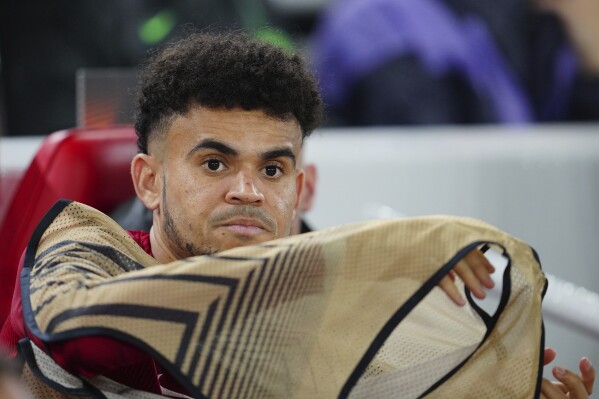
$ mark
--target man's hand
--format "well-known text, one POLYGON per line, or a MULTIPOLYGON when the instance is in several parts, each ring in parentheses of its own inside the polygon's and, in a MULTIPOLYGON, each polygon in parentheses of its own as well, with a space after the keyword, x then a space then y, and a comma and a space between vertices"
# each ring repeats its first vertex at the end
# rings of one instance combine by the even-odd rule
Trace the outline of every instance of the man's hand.
POLYGON ((453 273, 457 274, 474 296, 480 299, 485 299, 485 294, 482 287, 493 288, 494 284, 490 276, 495 270, 495 269, 480 250, 474 249, 465 256, 455 267, 450 274, 441 280, 439 287, 444 290, 447 295, 458 305, 462 307, 466 303, 460 292, 454 282, 455 276, 453 273))
MULTIPOLYGON (((588 398, 592 394, 595 377, 595 371, 590 361, 586 358, 582 358, 579 363, 580 375, 574 373, 561 367, 557 366, 553 368, 552 373, 559 382, 553 382, 543 378, 541 389, 541 399, 559 399, 563 398, 578 399, 588 398)), ((549 364, 556 356, 555 351, 550 348, 546 348, 544 354, 544 365, 549 364)))

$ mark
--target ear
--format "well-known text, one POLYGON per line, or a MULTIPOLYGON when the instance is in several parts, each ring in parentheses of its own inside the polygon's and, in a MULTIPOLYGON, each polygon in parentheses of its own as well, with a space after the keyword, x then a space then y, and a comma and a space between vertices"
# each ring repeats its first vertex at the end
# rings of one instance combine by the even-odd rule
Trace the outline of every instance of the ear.
POLYGON ((297 171, 296 180, 296 192, 297 194, 295 203, 294 207, 293 216, 294 220, 298 213, 298 212, 301 202, 302 193, 304 188, 304 180, 305 176, 304 171, 300 169, 300 170, 297 171))
POLYGON ((162 194, 162 183, 161 164, 153 157, 146 154, 138 154, 132 159, 131 170, 131 174, 137 197, 140 199, 147 208, 153 211, 159 207, 162 194))
POLYGON ((299 211, 303 213, 308 211, 312 208, 316 192, 317 179, 318 179, 317 173, 317 169, 315 164, 305 164, 304 167, 304 181, 303 190, 301 194, 299 207, 299 211))

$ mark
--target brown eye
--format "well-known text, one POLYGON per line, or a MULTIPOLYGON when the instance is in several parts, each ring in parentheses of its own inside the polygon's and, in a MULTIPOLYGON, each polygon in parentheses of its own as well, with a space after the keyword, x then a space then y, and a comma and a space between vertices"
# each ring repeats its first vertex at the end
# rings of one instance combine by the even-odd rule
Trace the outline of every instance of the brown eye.
POLYGON ((225 170, 226 168, 225 164, 221 161, 217 159, 209 159, 202 164, 202 167, 207 169, 211 172, 220 172, 225 170))
POLYGON ((273 165, 269 165, 264 168, 264 172, 266 176, 271 177, 278 177, 281 173, 282 175, 282 170, 279 166, 273 165))
POLYGON ((207 168, 213 171, 217 171, 219 168, 221 164, 221 162, 216 160, 211 160, 207 162, 207 168))
POLYGON ((268 176, 272 177, 275 176, 277 172, 277 168, 274 166, 268 166, 265 168, 265 172, 268 176))

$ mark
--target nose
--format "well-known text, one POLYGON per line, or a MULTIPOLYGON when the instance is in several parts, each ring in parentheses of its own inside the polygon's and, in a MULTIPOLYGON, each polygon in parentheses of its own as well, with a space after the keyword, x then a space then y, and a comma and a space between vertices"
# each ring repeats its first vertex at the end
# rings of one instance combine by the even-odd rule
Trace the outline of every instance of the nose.
POLYGON ((233 179, 231 186, 226 195, 225 202, 235 205, 261 205, 264 201, 264 196, 263 194, 256 185, 254 179, 250 173, 241 170, 233 179))

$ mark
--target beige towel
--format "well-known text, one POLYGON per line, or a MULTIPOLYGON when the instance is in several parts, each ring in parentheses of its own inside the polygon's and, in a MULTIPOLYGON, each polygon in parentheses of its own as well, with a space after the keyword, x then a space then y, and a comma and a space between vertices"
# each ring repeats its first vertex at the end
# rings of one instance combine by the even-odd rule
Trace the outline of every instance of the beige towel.
POLYGON ((50 211, 34 235, 25 266, 22 280, 25 315, 30 315, 29 328, 45 342, 84 335, 89 328, 117 338, 125 336, 149 352, 185 386, 194 397, 251 398, 416 398, 422 396, 440 398, 533 398, 539 385, 542 336, 541 300, 546 281, 530 246, 478 220, 453 217, 431 217, 358 223, 162 265, 144 252, 114 221, 98 211, 79 203, 62 201, 50 211), (501 305, 494 316, 483 319, 470 304, 460 309, 435 286, 460 258, 483 243, 490 243, 510 257, 501 305))

